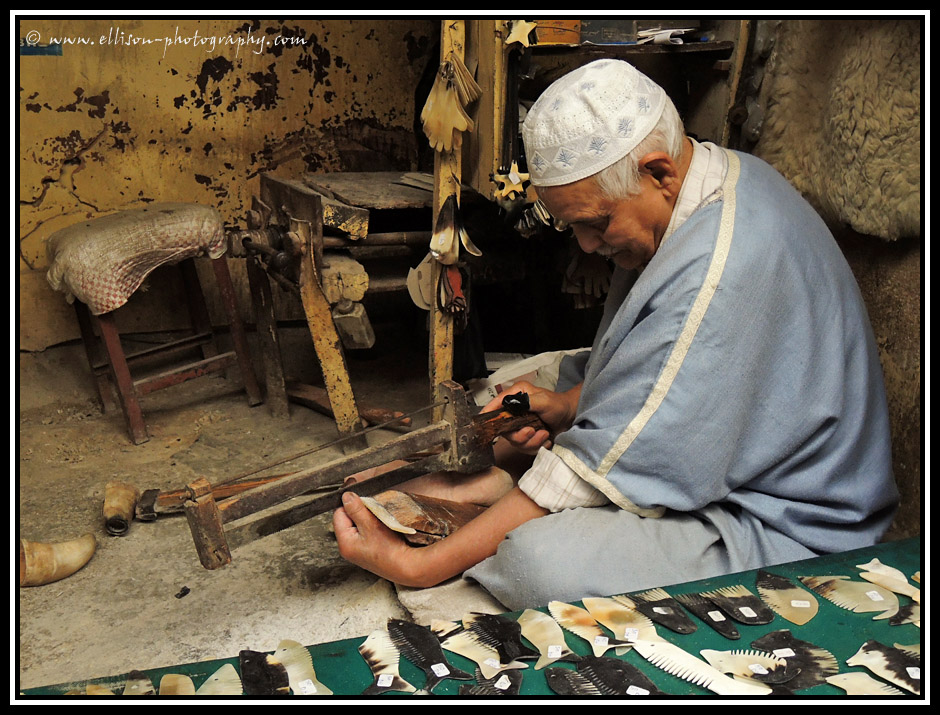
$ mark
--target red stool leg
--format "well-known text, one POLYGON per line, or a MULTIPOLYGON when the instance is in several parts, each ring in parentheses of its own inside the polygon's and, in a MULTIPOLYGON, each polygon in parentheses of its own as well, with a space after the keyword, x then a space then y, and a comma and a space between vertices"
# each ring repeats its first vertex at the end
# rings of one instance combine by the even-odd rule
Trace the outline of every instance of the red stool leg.
POLYGON ((103 411, 107 413, 113 411, 117 406, 111 390, 107 373, 100 368, 103 360, 101 355, 97 336, 94 331, 90 312, 85 304, 76 299, 73 304, 77 316, 80 332, 91 372, 95 380, 103 411))
POLYGON ((249 398, 249 404, 253 406, 263 403, 261 391, 254 372, 244 325, 238 313, 234 289, 225 256, 211 260, 224 308, 228 317, 233 345, 245 388, 249 398))
POLYGON ((141 444, 149 439, 139 402, 117 329, 114 321, 113 312, 101 314, 97 318, 103 342, 122 409, 131 439, 136 444, 141 444))

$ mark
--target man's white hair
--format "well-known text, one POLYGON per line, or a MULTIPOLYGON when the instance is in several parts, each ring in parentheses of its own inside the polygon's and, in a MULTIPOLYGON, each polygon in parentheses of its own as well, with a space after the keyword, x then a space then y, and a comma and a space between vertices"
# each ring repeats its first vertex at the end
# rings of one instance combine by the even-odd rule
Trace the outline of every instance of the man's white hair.
POLYGON ((682 152, 685 135, 684 126, 673 103, 667 99, 660 120, 649 133, 633 150, 610 166, 592 176, 605 198, 615 200, 637 195, 640 191, 639 161, 650 152, 663 151, 677 162, 682 152))

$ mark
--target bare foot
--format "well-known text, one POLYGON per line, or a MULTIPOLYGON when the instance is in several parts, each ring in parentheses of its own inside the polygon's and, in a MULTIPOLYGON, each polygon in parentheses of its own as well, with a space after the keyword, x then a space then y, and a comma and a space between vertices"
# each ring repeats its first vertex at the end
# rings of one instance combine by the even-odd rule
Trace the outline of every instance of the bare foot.
POLYGON ((437 472, 422 476, 399 485, 400 491, 434 497, 451 501, 488 506, 492 505, 515 486, 515 481, 509 473, 495 466, 479 472, 471 474, 462 474, 454 472, 437 472))
MULTIPOLYGON (((434 497, 451 501, 489 506, 514 487, 515 481, 508 472, 494 466, 480 472, 471 474, 462 474, 454 472, 435 472, 403 482, 394 488, 400 491, 434 497)), ((378 476, 408 463, 399 460, 352 475, 343 481, 346 486, 378 476)))

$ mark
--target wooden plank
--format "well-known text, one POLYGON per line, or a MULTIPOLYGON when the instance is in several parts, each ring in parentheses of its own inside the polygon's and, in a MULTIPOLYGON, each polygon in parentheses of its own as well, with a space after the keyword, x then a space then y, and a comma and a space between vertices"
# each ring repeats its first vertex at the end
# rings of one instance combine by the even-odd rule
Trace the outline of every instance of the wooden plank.
POLYGON ((362 239, 368 234, 369 218, 369 210, 348 204, 326 197, 321 198, 323 217, 323 225, 340 231, 353 239, 362 239))
MULTIPOLYGON (((291 400, 327 415, 332 416, 332 411, 326 389, 294 381, 287 383, 286 388, 287 394, 291 400)), ((360 405, 359 411, 364 423, 372 425, 381 424, 398 419, 398 425, 406 427, 410 426, 412 422, 411 417, 405 417, 403 412, 374 406, 360 405)))
POLYGON ((304 174, 304 183, 327 196, 350 205, 371 209, 390 209, 429 208, 432 203, 431 193, 422 189, 400 184, 403 176, 403 172, 337 172, 324 174, 316 173, 304 174))

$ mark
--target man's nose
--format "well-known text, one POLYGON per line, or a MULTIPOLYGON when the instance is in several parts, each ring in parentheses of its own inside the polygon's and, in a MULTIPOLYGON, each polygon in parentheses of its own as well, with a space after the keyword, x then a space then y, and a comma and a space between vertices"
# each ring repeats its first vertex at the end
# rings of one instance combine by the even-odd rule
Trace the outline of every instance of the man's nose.
POLYGON ((574 228, 574 233, 577 241, 582 250, 586 253, 594 253, 603 243, 595 233, 589 230, 574 228))

